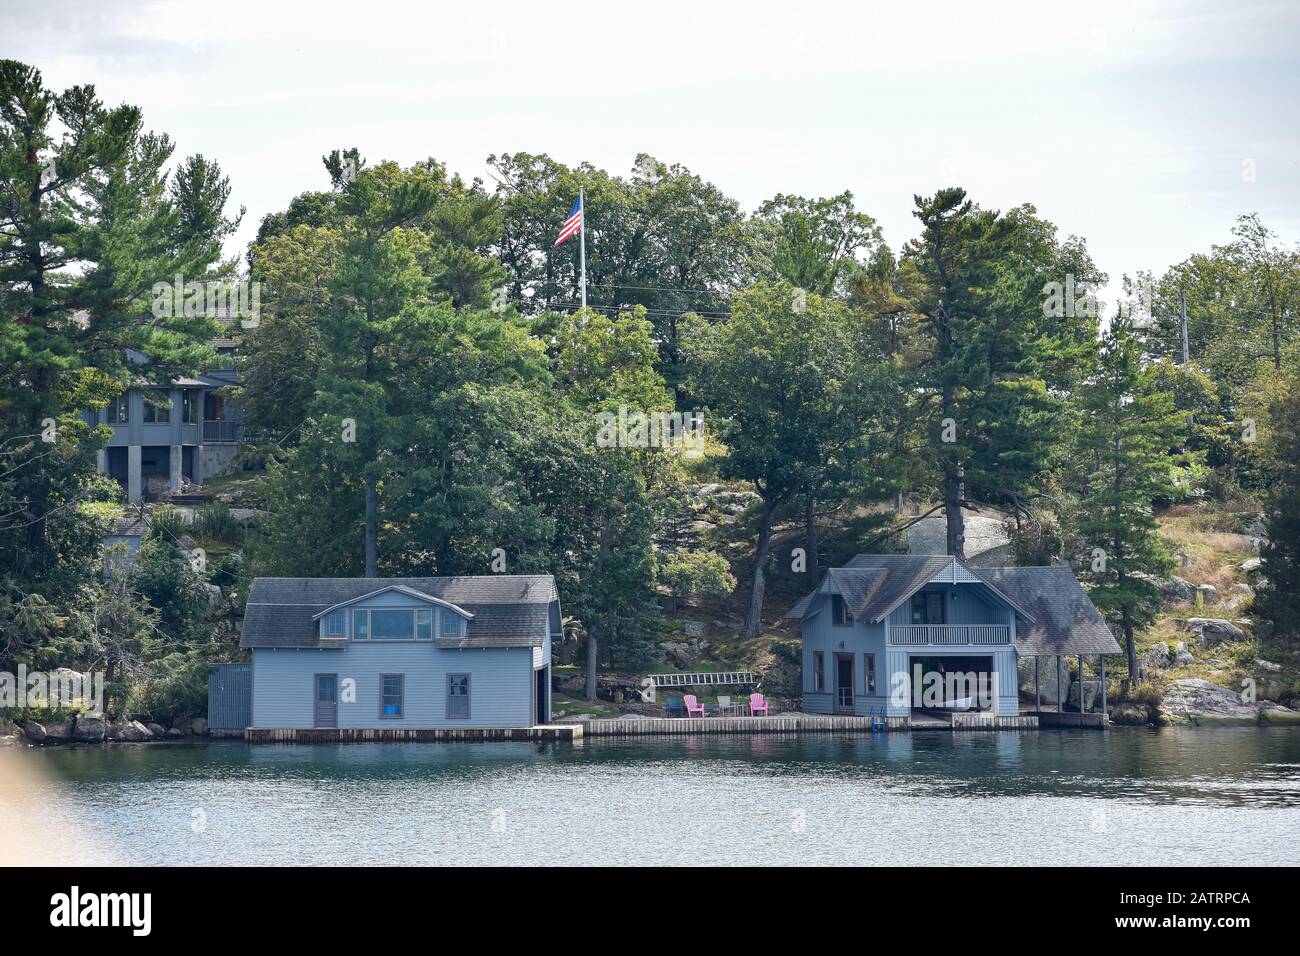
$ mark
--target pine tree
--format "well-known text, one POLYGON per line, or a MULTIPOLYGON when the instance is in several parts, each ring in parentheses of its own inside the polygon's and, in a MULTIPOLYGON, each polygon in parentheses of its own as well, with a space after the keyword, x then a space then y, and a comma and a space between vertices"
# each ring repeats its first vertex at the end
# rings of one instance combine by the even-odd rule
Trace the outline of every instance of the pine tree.
POLYGON ((1300 638, 1300 368, 1282 378, 1270 404, 1267 449, 1270 453, 1273 480, 1265 514, 1266 539, 1261 546, 1262 571, 1264 579, 1257 591, 1253 604, 1254 612, 1262 619, 1271 623, 1275 637, 1293 640, 1300 638))
POLYGON ((1134 631, 1150 624, 1160 607, 1160 591, 1144 575, 1164 576, 1173 570, 1174 558, 1158 531, 1152 500, 1176 493, 1185 463, 1176 458, 1173 450, 1183 441, 1187 418, 1176 409, 1173 395, 1158 388, 1153 368, 1143 368, 1140 343, 1129 317, 1117 317, 1103 336, 1096 374, 1082 385, 1078 470, 1087 475, 1079 510, 1078 529, 1089 550, 1085 575, 1092 584, 1090 595, 1095 605, 1124 631, 1130 683, 1138 677, 1134 631))

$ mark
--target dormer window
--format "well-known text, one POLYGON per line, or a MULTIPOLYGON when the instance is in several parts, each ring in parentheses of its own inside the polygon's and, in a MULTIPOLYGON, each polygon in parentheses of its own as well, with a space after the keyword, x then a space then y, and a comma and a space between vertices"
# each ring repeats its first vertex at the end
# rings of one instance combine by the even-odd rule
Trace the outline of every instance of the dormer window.
POLYGON ((416 609, 415 616, 416 633, 415 636, 417 640, 432 640, 433 636, 433 616, 432 609, 428 608, 416 609))
POLYGON ((327 615, 322 620, 321 637, 344 637, 344 616, 342 611, 334 611, 327 615))

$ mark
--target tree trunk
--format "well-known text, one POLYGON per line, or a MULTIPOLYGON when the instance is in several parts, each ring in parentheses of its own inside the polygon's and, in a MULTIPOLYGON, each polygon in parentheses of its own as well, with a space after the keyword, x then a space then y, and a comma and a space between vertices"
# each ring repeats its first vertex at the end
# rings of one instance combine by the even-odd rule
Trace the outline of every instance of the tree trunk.
POLYGON ((1126 610, 1122 616, 1122 625, 1125 638, 1128 669, 1128 678, 1130 689, 1138 683, 1138 667, 1133 626, 1126 610))
POLYGON ((365 480, 365 578, 377 578, 377 537, 376 514, 376 479, 372 476, 367 476, 365 480))
POLYGON ((596 679, 598 644, 596 628, 593 624, 587 631, 586 644, 585 691, 586 700, 594 702, 597 698, 597 686, 596 679))
POLYGON ((818 583, 820 578, 818 555, 819 544, 816 523, 815 510, 816 500, 814 495, 810 492, 807 498, 806 507, 806 538, 807 562, 806 566, 810 581, 814 584, 818 583))
POLYGON ((756 551, 750 604, 744 632, 747 637, 758 637, 761 631, 763 603, 765 583, 765 563, 770 549, 772 520, 775 506, 765 504, 762 517, 756 551))
POLYGON ((103 712, 103 718, 106 722, 111 719, 111 683, 114 678, 114 660, 110 657, 106 657, 104 680, 104 697, 102 706, 103 712))
POLYGON ((945 478, 944 487, 947 545, 948 553, 958 558, 964 558, 964 518, 961 508, 961 504, 964 498, 964 468, 959 462, 945 462, 944 466, 945 478))

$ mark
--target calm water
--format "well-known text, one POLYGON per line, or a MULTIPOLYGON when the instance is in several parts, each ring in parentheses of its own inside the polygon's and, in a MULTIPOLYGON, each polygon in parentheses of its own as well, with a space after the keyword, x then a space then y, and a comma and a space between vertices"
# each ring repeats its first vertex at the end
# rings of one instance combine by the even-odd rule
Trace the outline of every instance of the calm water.
POLYGON ((21 838, 36 842, 49 826, 77 837, 77 855, 97 861, 154 864, 686 864, 1031 864, 1296 864, 1300 857, 1300 730, 1202 729, 1187 730, 1045 731, 1034 734, 903 734, 845 737, 706 737, 627 741, 589 739, 582 744, 372 745, 249 748, 236 741, 196 746, 51 749, 11 752, 0 766, 0 796, 21 838))

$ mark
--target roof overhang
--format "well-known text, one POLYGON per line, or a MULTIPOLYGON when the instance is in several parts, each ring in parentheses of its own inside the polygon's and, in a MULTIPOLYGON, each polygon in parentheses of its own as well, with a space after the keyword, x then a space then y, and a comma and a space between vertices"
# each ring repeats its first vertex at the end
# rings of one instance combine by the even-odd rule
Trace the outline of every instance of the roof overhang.
POLYGON ((313 615, 311 620, 318 620, 333 612, 391 591, 399 592, 416 599, 451 610, 469 620, 474 618, 473 613, 459 606, 452 603, 404 585, 389 585, 331 606, 313 615))
POLYGON ((954 556, 946 567, 908 590, 873 619, 872 624, 882 621, 906 601, 928 584, 934 583, 973 584, 981 585, 1010 607, 1025 621, 1033 622, 1034 618, 1029 612, 999 589, 975 573, 964 561, 954 556))

